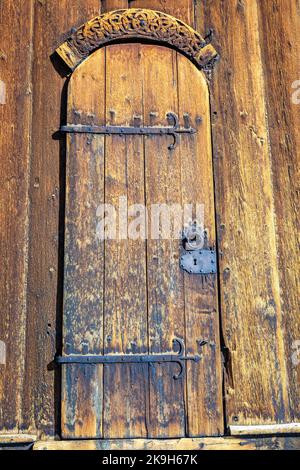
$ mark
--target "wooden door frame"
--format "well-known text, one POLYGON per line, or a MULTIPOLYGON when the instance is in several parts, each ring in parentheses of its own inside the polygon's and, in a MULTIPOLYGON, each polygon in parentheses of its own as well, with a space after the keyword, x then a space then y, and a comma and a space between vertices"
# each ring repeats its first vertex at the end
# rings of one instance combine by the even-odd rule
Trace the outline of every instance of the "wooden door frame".
POLYGON ((136 8, 115 10, 95 17, 84 24, 74 31, 68 39, 57 48, 56 52, 64 62, 72 71, 91 54, 99 48, 112 43, 136 41, 144 41, 158 44, 173 48, 184 55, 196 65, 200 70, 207 70, 211 69, 218 58, 218 54, 212 45, 206 42, 204 38, 196 31, 184 22, 172 16, 162 12, 155 10, 136 8))
MULTIPOLYGON (((211 70, 218 58, 218 54, 211 44, 207 44, 200 34, 183 22, 170 15, 154 10, 136 8, 134 9, 125 9, 112 11, 95 17, 77 29, 62 45, 57 48, 56 52, 72 72, 95 51, 111 44, 118 44, 134 42, 156 44, 175 50, 190 60, 197 69, 203 72, 211 70)), ((196 438, 183 438, 179 439, 167 438, 163 441, 168 441, 171 446, 176 445, 175 440, 180 445, 189 441, 192 446, 196 438)), ((139 443, 144 442, 146 447, 148 441, 153 443, 154 439, 138 439, 139 443)), ((108 439, 99 439, 103 442, 108 442, 108 439)), ((201 444, 201 440, 197 439, 197 445, 201 444)), ((128 441, 128 439, 119 439, 119 441, 128 441)))

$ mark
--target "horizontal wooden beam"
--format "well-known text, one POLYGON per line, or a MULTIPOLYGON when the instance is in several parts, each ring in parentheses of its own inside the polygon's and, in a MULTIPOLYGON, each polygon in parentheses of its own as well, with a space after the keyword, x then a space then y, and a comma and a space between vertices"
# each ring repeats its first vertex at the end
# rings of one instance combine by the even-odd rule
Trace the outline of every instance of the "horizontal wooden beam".
POLYGON ((286 424, 262 425, 236 426, 229 426, 231 436, 254 435, 268 435, 291 434, 300 434, 300 423, 290 423, 286 424))
POLYGON ((0 434, 0 446, 3 444, 23 444, 35 442, 37 440, 37 436, 33 435, 25 434, 0 434))
POLYGON ((241 438, 231 437, 199 438, 189 438, 162 440, 142 439, 133 439, 97 440, 39 441, 34 444, 33 449, 37 451, 42 450, 300 450, 300 436, 298 437, 241 438))

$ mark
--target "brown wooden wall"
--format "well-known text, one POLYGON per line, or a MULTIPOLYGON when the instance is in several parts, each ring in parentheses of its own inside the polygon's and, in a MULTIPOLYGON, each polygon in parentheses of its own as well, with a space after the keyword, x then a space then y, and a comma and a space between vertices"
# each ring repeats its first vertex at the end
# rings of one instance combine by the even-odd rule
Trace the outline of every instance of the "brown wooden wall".
POLYGON ((63 216, 64 148, 55 135, 64 117, 65 78, 50 56, 73 28, 102 11, 131 6, 162 10, 188 22, 205 36, 211 31, 211 40, 222 57, 210 77, 218 234, 219 240, 222 331, 226 357, 225 384, 225 401, 227 424, 257 424, 300 422, 300 366, 292 363, 296 340, 300 340, 299 314, 299 219, 297 214, 299 203, 300 105, 292 103, 293 83, 300 78, 300 0, 136 0, 105 0, 1 0, 0 7, 1 42, 0 47, 0 80, 5 83, 6 93, 0 86, 0 205, 1 238, 0 243, 0 340, 7 344, 7 365, 0 365, 0 432, 30 432, 45 437, 59 433, 59 376, 51 364, 56 350, 60 345, 61 320, 60 315, 61 232, 63 216))

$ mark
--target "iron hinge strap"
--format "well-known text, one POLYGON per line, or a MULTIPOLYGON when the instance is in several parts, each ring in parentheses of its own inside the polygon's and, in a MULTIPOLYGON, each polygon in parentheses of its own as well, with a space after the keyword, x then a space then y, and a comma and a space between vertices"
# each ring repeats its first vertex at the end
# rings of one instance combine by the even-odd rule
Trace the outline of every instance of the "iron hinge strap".
POLYGON ((172 135, 175 141, 167 147, 172 150, 176 147, 178 139, 178 134, 194 134, 198 131, 191 127, 180 127, 178 123, 178 116, 174 113, 168 113, 167 115, 168 119, 172 119, 174 123, 174 126, 158 127, 150 126, 146 127, 142 126, 102 126, 74 124, 65 125, 61 127, 61 131, 65 133, 85 133, 89 134, 112 135, 144 135, 148 136, 155 135, 172 135))
POLYGON ((174 375, 174 380, 182 377, 186 361, 190 360, 198 363, 202 357, 200 355, 190 356, 184 356, 184 344, 182 340, 177 338, 173 340, 173 345, 179 347, 179 351, 175 354, 154 354, 144 355, 140 354, 120 355, 115 354, 105 355, 80 355, 58 356, 54 357, 57 364, 120 364, 136 363, 141 364, 168 363, 174 362, 179 365, 180 369, 178 374, 174 375))

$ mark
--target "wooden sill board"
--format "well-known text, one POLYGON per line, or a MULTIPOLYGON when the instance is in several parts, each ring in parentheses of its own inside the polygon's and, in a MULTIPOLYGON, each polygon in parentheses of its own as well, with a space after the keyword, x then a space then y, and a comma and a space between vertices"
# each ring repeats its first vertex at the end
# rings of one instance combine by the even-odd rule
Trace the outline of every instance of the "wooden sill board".
POLYGON ((178 450, 300 450, 300 437, 282 437, 271 437, 242 438, 234 437, 196 438, 189 438, 162 440, 150 439, 99 440, 39 441, 34 444, 33 450, 111 450, 178 450))
POLYGON ((33 435, 25 434, 0 434, 0 447, 1 445, 12 444, 25 444, 34 442, 37 440, 37 436, 33 435))
POLYGON ((252 436, 257 435, 268 435, 291 434, 300 434, 300 423, 289 423, 287 424, 261 425, 239 426, 229 426, 231 436, 235 436, 250 435, 252 436))

